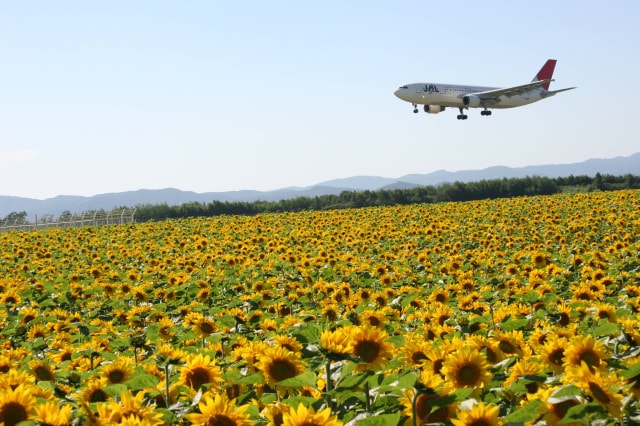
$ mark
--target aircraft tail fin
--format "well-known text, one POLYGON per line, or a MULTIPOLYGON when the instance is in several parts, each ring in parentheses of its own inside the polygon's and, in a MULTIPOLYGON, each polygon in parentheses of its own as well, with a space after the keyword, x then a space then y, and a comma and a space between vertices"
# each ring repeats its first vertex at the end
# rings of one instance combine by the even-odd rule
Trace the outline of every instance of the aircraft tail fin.
POLYGON ((557 60, 553 59, 546 60, 546 62, 533 79, 532 82, 543 80, 550 80, 541 86, 546 90, 549 90, 550 82, 552 78, 555 67, 557 60))

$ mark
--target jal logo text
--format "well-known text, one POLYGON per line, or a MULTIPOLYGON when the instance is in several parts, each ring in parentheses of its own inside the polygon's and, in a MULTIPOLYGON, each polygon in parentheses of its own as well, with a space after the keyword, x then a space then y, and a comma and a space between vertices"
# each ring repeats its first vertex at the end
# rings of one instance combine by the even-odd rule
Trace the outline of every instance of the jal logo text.
POLYGON ((436 85, 432 84, 425 84, 424 89, 424 91, 429 93, 438 92, 439 94, 439 91, 436 85))

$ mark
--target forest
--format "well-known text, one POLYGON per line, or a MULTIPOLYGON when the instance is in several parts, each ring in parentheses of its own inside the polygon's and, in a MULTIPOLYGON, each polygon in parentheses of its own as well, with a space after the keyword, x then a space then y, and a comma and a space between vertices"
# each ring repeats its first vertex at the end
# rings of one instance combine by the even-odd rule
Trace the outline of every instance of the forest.
POLYGON ((403 205, 423 203, 453 202, 541 195, 550 195, 565 192, 582 192, 605 191, 640 188, 640 176, 628 174, 620 176, 598 174, 592 177, 584 175, 553 178, 543 177, 506 178, 464 183, 460 182, 448 183, 437 186, 422 186, 409 189, 394 189, 371 191, 345 191, 337 195, 325 195, 314 197, 301 197, 271 202, 262 201, 248 202, 213 201, 208 203, 192 202, 174 206, 165 204, 137 206, 136 221, 140 222, 164 220, 172 218, 205 217, 224 215, 252 215, 263 213, 296 212, 308 210, 324 210, 379 206, 403 205))

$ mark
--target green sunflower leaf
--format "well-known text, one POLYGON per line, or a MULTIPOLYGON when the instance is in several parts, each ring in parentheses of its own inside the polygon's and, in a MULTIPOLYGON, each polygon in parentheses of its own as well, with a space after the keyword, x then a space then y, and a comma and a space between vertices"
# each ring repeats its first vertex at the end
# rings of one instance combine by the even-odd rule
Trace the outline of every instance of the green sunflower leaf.
POLYGON ((524 319, 519 319, 511 320, 511 319, 504 322, 500 323, 500 329, 504 331, 511 331, 521 329, 526 327, 529 321, 530 320, 524 319))
POLYGON ((619 370, 618 372, 623 378, 628 379, 634 378, 640 376, 640 362, 639 362, 632 365, 627 369, 619 370))
POLYGON ((301 374, 291 378, 280 381, 276 383, 277 386, 288 387, 316 386, 317 375, 312 371, 307 370, 301 374))
POLYGON ((386 414, 376 415, 356 421, 356 426, 394 426, 398 425, 400 421, 401 414, 402 413, 398 412, 393 414, 386 414))
POLYGON ((615 323, 613 323, 607 322, 595 328, 594 332, 592 333, 596 336, 603 336, 608 335, 606 336, 617 335, 619 332, 619 326, 615 323))
POLYGON ((130 389, 134 390, 138 390, 148 388, 154 388, 159 383, 160 379, 156 376, 149 374, 137 374, 125 383, 130 389))
POLYGON ((533 400, 524 407, 513 412, 506 416, 506 421, 516 423, 521 423, 528 422, 533 420, 539 415, 539 411, 544 405, 544 403, 538 400, 533 400))

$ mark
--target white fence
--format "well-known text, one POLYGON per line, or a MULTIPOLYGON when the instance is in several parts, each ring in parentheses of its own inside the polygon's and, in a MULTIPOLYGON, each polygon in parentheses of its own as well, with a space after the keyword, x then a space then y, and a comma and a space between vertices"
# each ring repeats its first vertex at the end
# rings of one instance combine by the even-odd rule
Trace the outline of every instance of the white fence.
POLYGON ((55 219, 50 214, 39 219, 37 217, 33 223, 27 222, 16 223, 19 221, 14 221, 14 223, 4 223, 4 221, 0 221, 0 232, 12 231, 13 230, 30 231, 36 229, 65 228, 91 226, 109 225, 130 223, 134 222, 134 218, 136 209, 119 209, 108 212, 97 211, 80 214, 73 214, 55 219))

